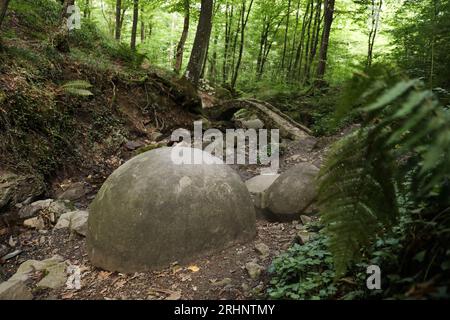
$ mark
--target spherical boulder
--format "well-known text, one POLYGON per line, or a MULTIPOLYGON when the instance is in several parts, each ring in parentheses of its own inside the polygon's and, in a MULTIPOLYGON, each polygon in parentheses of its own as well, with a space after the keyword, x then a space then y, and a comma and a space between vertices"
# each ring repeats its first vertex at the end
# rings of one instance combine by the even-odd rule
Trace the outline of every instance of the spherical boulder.
POLYGON ((312 206, 317 197, 316 182, 316 178, 319 172, 318 168, 311 164, 306 163, 302 163, 291 168, 282 174, 270 187, 267 191, 266 205, 265 210, 266 215, 272 220, 279 221, 292 221, 300 218, 300 215, 306 213, 308 209, 312 206))
MULTIPOLYGON (((232 244, 251 240, 256 234, 256 224, 255 211, 247 188, 238 175, 229 166, 222 164, 178 164, 172 160, 172 148, 163 148, 144 153, 127 162, 113 173, 104 184, 91 205, 88 226, 87 245, 89 258, 93 264, 106 270, 132 273, 166 266, 176 261, 187 262, 198 256, 223 249, 232 244)), ((213 158, 210 154, 197 149, 183 148, 183 152, 193 152, 196 157, 213 158)))

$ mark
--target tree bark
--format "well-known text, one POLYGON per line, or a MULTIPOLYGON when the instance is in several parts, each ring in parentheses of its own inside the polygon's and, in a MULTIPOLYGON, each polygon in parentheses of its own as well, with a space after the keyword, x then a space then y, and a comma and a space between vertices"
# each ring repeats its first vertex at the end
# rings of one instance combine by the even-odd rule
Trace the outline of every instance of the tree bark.
POLYGON ((136 49, 137 30, 139 15, 139 0, 134 0, 133 5, 133 20, 132 25, 131 38, 130 47, 134 52, 136 49))
POLYGON ((6 13, 10 0, 0 0, 0 29, 6 14, 6 13))
POLYGON ((144 18, 144 8, 145 7, 141 6, 141 13, 140 11, 141 19, 140 17, 141 22, 140 31, 140 35, 141 43, 144 43, 146 35, 146 30, 144 18))
POLYGON ((371 29, 369 35, 368 46, 368 50, 367 61, 366 66, 369 67, 372 65, 373 55, 373 50, 379 26, 379 20, 383 3, 382 0, 379 0, 378 4, 378 8, 376 10, 376 5, 375 0, 372 0, 372 7, 371 14, 372 14, 371 21, 371 29), (375 11, 378 10, 378 12, 375 11))
POLYGON ((213 0, 201 0, 201 11, 198 25, 191 55, 187 69, 186 78, 190 80, 194 85, 194 86, 198 86, 199 81, 202 70, 202 66, 208 45, 212 27, 213 0))
POLYGON ((184 0, 184 25, 181 37, 177 46, 175 57, 174 71, 178 74, 180 73, 182 66, 184 50, 186 41, 189 33, 190 15, 190 0, 184 0))
POLYGON ((223 84, 225 85, 228 81, 228 62, 230 45, 231 37, 231 31, 233 19, 234 11, 234 7, 227 2, 226 6, 225 15, 225 29, 224 50, 223 61, 222 72, 223 84))
POLYGON ((284 42, 282 58, 281 69, 283 70, 285 67, 286 53, 287 49, 288 37, 289 28, 291 9, 291 1, 293 0, 288 0, 288 9, 286 21, 286 25, 284 37, 284 42))
POLYGON ((330 34, 334 16, 334 12, 335 0, 325 0, 324 9, 325 7, 324 20, 324 28, 322 38, 322 42, 320 52, 316 78, 317 86, 321 86, 324 85, 324 76, 326 71, 327 57, 329 42, 330 34))
POLYGON ((120 41, 121 37, 121 17, 122 1, 120 0, 116 0, 116 22, 115 39, 118 41, 120 41))
POLYGON ((245 33, 245 29, 248 22, 250 13, 253 5, 254 0, 251 0, 248 10, 247 14, 246 11, 246 0, 243 0, 242 6, 241 23, 241 36, 239 52, 238 58, 232 80, 231 87, 233 89, 234 89, 236 84, 242 59, 244 49, 245 33))
POLYGON ((91 15, 90 4, 90 0, 85 0, 85 5, 83 14, 84 18, 88 18, 89 19, 91 15))
POLYGON ((302 22, 302 29, 301 34, 298 45, 295 60, 294 65, 292 69, 291 76, 290 78, 293 80, 295 79, 299 79, 302 65, 303 57, 303 52, 305 35, 306 31, 307 21, 309 14, 310 8, 311 10, 312 1, 308 1, 302 22))

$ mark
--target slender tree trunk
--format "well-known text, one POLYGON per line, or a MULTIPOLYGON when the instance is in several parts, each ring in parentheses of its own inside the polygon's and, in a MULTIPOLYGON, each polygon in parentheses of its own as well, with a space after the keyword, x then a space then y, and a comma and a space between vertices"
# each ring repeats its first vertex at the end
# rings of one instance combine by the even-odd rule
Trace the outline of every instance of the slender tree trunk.
POLYGON ((288 9, 286 21, 286 27, 284 37, 284 42, 282 58, 281 69, 284 69, 285 65, 286 55, 288 39, 289 25, 290 21, 291 7, 291 0, 288 0, 288 9))
POLYGON ((316 56, 319 39, 320 32, 321 28, 321 10, 322 2, 321 0, 317 0, 316 7, 312 37, 311 39, 310 52, 308 56, 309 61, 307 63, 307 67, 305 75, 305 80, 309 82, 311 77, 311 70, 316 56))
POLYGON ((201 0, 201 11, 199 21, 193 46, 189 63, 187 69, 186 77, 195 85, 193 86, 198 86, 199 81, 202 70, 202 66, 208 45, 212 27, 213 0, 201 0))
POLYGON ((257 63, 256 70, 257 74, 257 78, 259 81, 262 75, 261 71, 261 67, 263 56, 263 54, 265 50, 265 44, 267 43, 268 31, 270 27, 270 23, 268 22, 266 23, 267 18, 265 15, 264 19, 263 28, 261 32, 260 42, 260 46, 257 59, 257 63))
POLYGON ((383 3, 382 0, 378 0, 378 8, 377 8, 375 0, 372 0, 371 23, 371 30, 369 34, 368 47, 367 63, 367 67, 370 67, 372 65, 373 57, 373 50, 377 34, 378 34, 379 22, 382 7, 383 3))
POLYGON ((0 0, 0 29, 6 14, 6 13, 10 0, 0 0))
POLYGON ((291 74, 294 61, 295 49, 296 42, 297 40, 299 23, 300 19, 300 10, 301 0, 298 0, 296 12, 296 17, 294 33, 290 54, 289 61, 287 76, 288 80, 289 79, 291 74))
POLYGON ((234 74, 236 60, 236 56, 237 46, 239 35, 241 31, 241 19, 242 11, 236 16, 238 16, 237 23, 237 28, 235 32, 233 37, 232 52, 231 73, 232 73, 231 77, 233 78, 234 74))
POLYGON ((231 43, 231 31, 233 19, 234 11, 234 7, 227 2, 226 6, 225 17, 226 21, 225 26, 225 33, 224 48, 223 65, 222 72, 223 80, 223 84, 226 84, 228 81, 228 67, 229 51, 231 43))
POLYGON ((121 17, 122 5, 122 1, 120 0, 116 0, 116 24, 115 35, 115 39, 118 41, 120 41, 121 37, 121 17))
POLYGON ((134 0, 133 7, 133 18, 131 36, 131 40, 130 47, 134 52, 136 49, 137 29, 138 25, 139 13, 139 0, 134 0))
POLYGON ((140 28, 140 35, 141 43, 143 43, 145 42, 146 34, 146 29, 144 15, 144 7, 142 4, 140 14, 141 16, 140 21, 141 19, 140 28))
POLYGON ((269 42, 265 44, 265 51, 263 54, 263 56, 261 64, 260 77, 262 77, 264 70, 265 65, 268 59, 268 57, 272 47, 277 35, 283 20, 284 20, 284 17, 280 19, 273 33, 272 37, 270 41, 267 40, 268 38, 267 36, 266 40, 267 41, 269 42))
POLYGON ((85 5, 83 14, 84 18, 88 18, 89 19, 91 15, 90 4, 90 0, 85 0, 85 5))
POLYGON ((251 0, 249 6, 247 14, 246 12, 246 0, 241 0, 243 1, 242 5, 241 24, 242 26, 239 53, 237 62, 231 85, 231 88, 234 89, 236 85, 237 80, 242 59, 244 48, 245 34, 245 30, 253 4, 254 0, 251 0))
POLYGON ((311 28, 312 20, 314 15, 314 11, 313 0, 311 0, 311 10, 310 15, 308 20, 307 31, 306 41, 305 54, 305 59, 304 57, 305 62, 303 70, 303 73, 301 77, 300 77, 303 85, 306 81, 307 69, 308 67, 310 50, 311 40, 311 28))
POLYGON ((188 35, 189 31, 190 19, 190 0, 184 0, 184 24, 182 34, 178 44, 177 47, 175 56, 174 71, 178 74, 180 73, 182 66, 184 51, 185 45, 188 35))
POLYGON ((302 24, 302 30, 298 45, 295 59, 294 66, 292 70, 291 78, 292 80, 297 79, 299 78, 302 65, 303 55, 304 42, 306 31, 307 21, 310 9, 311 9, 311 1, 308 1, 306 9, 303 17, 302 24))
POLYGON ((217 47, 219 39, 219 36, 217 32, 216 32, 214 37, 213 46, 213 51, 210 63, 209 73, 209 77, 212 84, 214 84, 216 83, 217 75, 217 47))
POLYGON ((326 71, 327 57, 329 42, 330 35, 331 33, 331 29, 334 17, 334 12, 335 0, 325 0, 324 9, 325 7, 324 20, 324 27, 320 52, 316 78, 317 78, 317 85, 320 86, 324 85, 324 76, 326 71))

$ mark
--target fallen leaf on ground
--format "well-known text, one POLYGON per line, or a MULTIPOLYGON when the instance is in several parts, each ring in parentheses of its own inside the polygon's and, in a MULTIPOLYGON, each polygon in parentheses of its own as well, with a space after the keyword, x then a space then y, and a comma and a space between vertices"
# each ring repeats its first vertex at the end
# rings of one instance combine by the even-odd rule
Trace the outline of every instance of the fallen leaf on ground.
POLYGON ((102 271, 98 274, 98 278, 102 280, 104 280, 110 277, 112 273, 113 272, 102 271))
POLYGON ((187 268, 187 269, 194 273, 198 272, 200 269, 199 267, 195 265, 192 265, 187 268))

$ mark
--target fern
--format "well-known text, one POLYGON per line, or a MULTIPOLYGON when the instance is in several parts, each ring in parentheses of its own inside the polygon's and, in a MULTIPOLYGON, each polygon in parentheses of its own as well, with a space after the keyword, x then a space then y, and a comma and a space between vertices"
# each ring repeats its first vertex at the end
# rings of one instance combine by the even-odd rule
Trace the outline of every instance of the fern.
POLYGON ((374 86, 368 87, 358 100, 364 99, 367 105, 357 108, 354 112, 364 119, 361 128, 334 145, 319 176, 319 201, 323 221, 330 239, 330 249, 333 254, 337 275, 343 275, 351 263, 357 261, 363 252, 362 249, 368 246, 377 235, 389 231, 399 217, 399 201, 409 197, 416 202, 433 192, 441 193, 446 192, 444 186, 450 175, 450 118, 448 110, 441 107, 431 91, 422 89, 422 83, 417 80, 402 80, 387 90, 388 84, 377 79, 374 86))
POLYGON ((70 81, 61 86, 61 90, 66 93, 69 94, 80 96, 90 96, 94 94, 89 90, 87 90, 93 86, 88 82, 83 80, 73 80, 75 81, 70 81))

